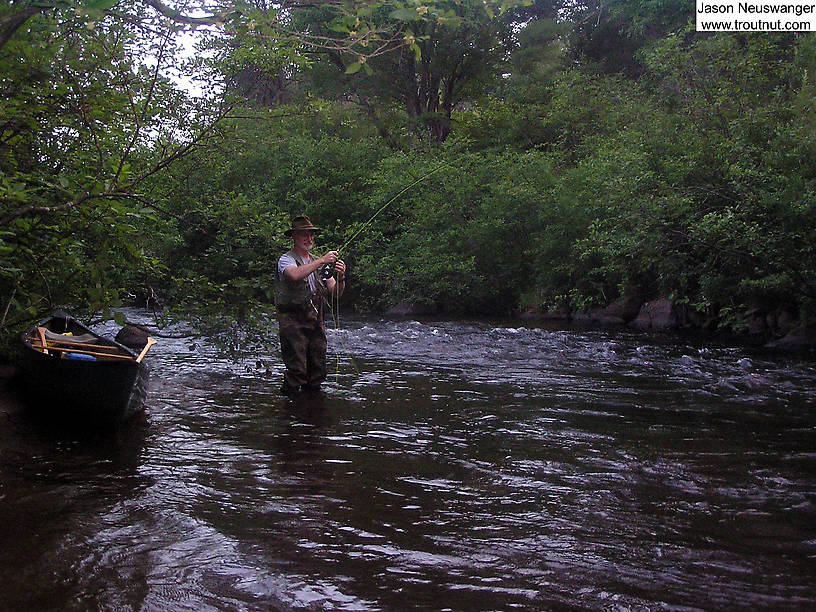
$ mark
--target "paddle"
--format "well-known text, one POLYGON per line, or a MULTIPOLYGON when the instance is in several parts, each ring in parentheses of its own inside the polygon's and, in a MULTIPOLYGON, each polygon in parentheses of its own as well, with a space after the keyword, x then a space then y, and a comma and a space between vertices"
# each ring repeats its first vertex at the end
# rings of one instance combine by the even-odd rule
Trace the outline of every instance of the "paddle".
POLYGON ((145 347, 144 347, 141 352, 137 357, 135 362, 140 363, 148 351, 153 345, 158 342, 152 337, 148 337, 145 347))
POLYGON ((47 346, 46 337, 45 333, 46 331, 44 327, 38 327, 37 329, 42 343, 43 353, 48 354, 47 346))

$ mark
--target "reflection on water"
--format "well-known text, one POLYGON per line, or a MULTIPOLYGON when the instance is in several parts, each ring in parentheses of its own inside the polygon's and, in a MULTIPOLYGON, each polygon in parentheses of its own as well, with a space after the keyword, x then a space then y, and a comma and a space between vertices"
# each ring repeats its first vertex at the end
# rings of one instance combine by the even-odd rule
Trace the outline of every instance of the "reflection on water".
POLYGON ((290 399, 275 395, 282 370, 257 374, 251 364, 220 359, 206 344, 164 341, 154 355, 149 422, 101 439, 62 438, 16 417, 0 429, 0 514, 4 545, 0 551, 0 586, 5 608, 228 610, 309 609, 388 610, 425 609, 803 609, 816 605, 816 363, 699 341, 664 340, 625 333, 514 328, 476 322, 348 321, 330 334, 330 346, 341 347, 324 392, 290 399))

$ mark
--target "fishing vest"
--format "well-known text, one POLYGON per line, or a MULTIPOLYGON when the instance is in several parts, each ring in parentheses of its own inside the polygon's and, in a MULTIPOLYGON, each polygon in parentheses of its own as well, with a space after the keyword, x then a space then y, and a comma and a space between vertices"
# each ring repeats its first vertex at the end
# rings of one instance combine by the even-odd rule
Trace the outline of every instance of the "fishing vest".
MULTIPOLYGON (((312 309, 319 313, 323 311, 323 302, 327 293, 327 286, 317 273, 313 273, 300 281, 290 281, 279 277, 275 289, 275 302, 277 309, 281 312, 307 312, 312 309), (308 280, 310 275, 315 281, 317 289, 312 293, 308 280)), ((293 258, 298 266, 305 265, 304 261, 293 249, 286 254, 293 258)))

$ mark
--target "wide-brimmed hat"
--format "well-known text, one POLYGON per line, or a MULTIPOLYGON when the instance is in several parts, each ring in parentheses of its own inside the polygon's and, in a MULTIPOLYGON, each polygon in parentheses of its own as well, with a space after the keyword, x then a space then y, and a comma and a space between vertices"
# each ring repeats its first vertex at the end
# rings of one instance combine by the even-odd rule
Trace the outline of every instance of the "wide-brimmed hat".
POLYGON ((307 216, 297 216, 292 221, 292 227, 283 233, 290 238, 294 231, 301 230, 306 230, 318 233, 322 231, 321 229, 313 225, 307 216))

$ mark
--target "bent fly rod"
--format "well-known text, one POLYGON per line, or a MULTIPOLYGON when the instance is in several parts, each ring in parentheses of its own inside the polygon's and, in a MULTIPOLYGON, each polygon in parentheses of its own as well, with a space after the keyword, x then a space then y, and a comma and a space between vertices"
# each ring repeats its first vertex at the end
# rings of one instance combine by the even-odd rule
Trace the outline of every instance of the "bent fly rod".
MULTIPOLYGON (((451 166, 455 160, 447 162, 441 164, 424 174, 402 189, 384 204, 361 226, 348 238, 342 246, 337 249, 338 257, 348 246, 348 245, 372 223, 376 217, 409 190, 443 168, 451 166)), ((333 264, 327 264, 323 268, 321 272, 323 280, 327 280, 332 276, 333 268, 333 264)))
POLYGON ((434 168, 412 182, 401 190, 383 205, 359 228, 352 235, 338 250, 338 254, 344 251, 349 244, 372 223, 377 216, 406 192, 432 175, 443 168, 453 164, 452 160, 451 162, 446 162, 434 168))

